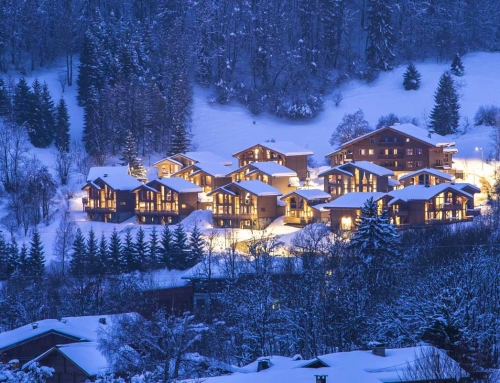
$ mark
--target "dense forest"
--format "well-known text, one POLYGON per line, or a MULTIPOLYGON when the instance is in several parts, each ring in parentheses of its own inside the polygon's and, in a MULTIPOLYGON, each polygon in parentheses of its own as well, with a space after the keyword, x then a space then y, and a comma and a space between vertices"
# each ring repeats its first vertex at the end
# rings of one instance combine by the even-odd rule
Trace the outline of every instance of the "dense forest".
POLYGON ((73 0, 15 1, 3 0, 0 5, 0 71, 14 69, 24 73, 65 60, 66 69, 60 80, 78 87, 78 102, 85 107, 85 142, 87 151, 101 164, 107 153, 117 154, 127 133, 132 134, 141 156, 151 150, 163 153, 180 152, 190 145, 190 107, 194 83, 213 88, 212 102, 225 103, 236 99, 256 114, 266 111, 281 117, 296 119, 311 118, 321 112, 325 95, 345 80, 352 78, 374 79, 380 71, 387 71, 398 65, 425 58, 447 60, 471 50, 493 51, 500 48, 500 3, 486 0, 401 0, 294 0, 264 1, 216 0, 212 1, 106 0, 73 0), (80 72, 72 70, 80 60, 80 72))

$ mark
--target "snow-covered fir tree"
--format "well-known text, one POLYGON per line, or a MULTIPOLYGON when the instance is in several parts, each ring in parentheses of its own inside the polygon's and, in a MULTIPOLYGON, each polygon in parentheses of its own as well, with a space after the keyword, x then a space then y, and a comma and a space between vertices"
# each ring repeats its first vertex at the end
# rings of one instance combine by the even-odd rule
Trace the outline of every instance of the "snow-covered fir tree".
POLYGON ((459 111, 460 107, 459 102, 459 96, 452 77, 449 72, 445 72, 441 77, 434 97, 435 101, 435 105, 430 114, 430 128, 435 132, 439 134, 444 135, 455 133, 458 129, 460 116, 459 111))
POLYGON ((421 75, 413 63, 409 63, 405 72, 403 75, 403 85, 406 91, 407 90, 418 90, 420 86, 421 79, 421 75))
POLYGON ((7 84, 6 84, 4 79, 0 75, 0 117, 6 116, 10 113, 11 107, 11 101, 7 88, 7 84))
POLYGON ((148 251, 147 260, 146 264, 148 269, 154 269, 157 267, 160 255, 162 250, 160 244, 160 238, 158 237, 158 233, 156 227, 153 227, 150 235, 148 247, 148 251))
POLYGON ((123 272, 129 272, 133 271, 138 270, 137 258, 136 258, 134 242, 132 237, 131 230, 127 230, 122 247, 122 256, 124 267, 123 272))
POLYGON ((120 272, 126 268, 122 261, 122 248, 121 239, 115 227, 114 227, 110 238, 108 252, 108 256, 107 265, 108 273, 112 275, 116 275, 120 273, 120 272))
POLYGON ((457 53, 453 58, 451 65, 450 72, 454 75, 459 77, 464 75, 465 70, 462 61, 461 56, 457 53))
POLYGON ((168 269, 172 269, 172 255, 174 248, 174 241, 172 233, 167 224, 165 224, 162 231, 161 236, 161 249, 158 260, 158 264, 162 267, 167 267, 168 269))
POLYGON ((184 270, 190 266, 188 260, 190 253, 188 237, 186 233, 182 224, 178 224, 176 228, 173 233, 173 250, 171 254, 170 261, 172 269, 184 270))
POLYGON ((191 232, 189 243, 190 249, 189 257, 186 263, 186 269, 194 266, 202 260, 204 256, 205 241, 202 236, 202 234, 199 228, 196 222, 191 232))
POLYGON ((149 250, 149 246, 146 240, 145 232, 141 226, 137 232, 135 241, 134 245, 135 261, 135 270, 139 270, 143 271, 146 270, 148 254, 149 250))
POLYGON ((30 243, 30 247, 27 262, 27 270, 28 275, 35 276, 43 276, 45 272, 45 261, 44 250, 43 245, 41 241, 40 233, 35 229, 32 235, 30 243))
POLYGON ((16 124, 20 126, 24 125, 28 122, 30 113, 32 96, 30 87, 24 77, 21 77, 16 85, 13 100, 13 106, 14 120, 16 124))
POLYGON ((70 144, 70 135, 69 133, 70 129, 69 114, 65 100, 62 96, 57 106, 56 113, 54 140, 55 146, 59 152, 69 152, 70 144))
POLYGON ((392 11, 389 0, 368 0, 368 24, 366 58, 368 67, 375 70, 380 70, 387 71, 392 69, 395 55, 394 52, 394 32, 391 25, 392 11))
POLYGON ((141 160, 138 156, 137 145, 136 141, 133 136, 131 132, 128 132, 126 136, 124 146, 122 150, 120 159, 123 165, 128 165, 131 171, 131 175, 135 177, 140 179, 144 179, 146 175, 146 172, 141 160))
POLYGON ((76 232, 72 247, 71 257, 70 264, 70 270, 71 274, 75 276, 80 276, 88 274, 87 266, 86 255, 87 250, 85 238, 80 228, 78 228, 76 232))

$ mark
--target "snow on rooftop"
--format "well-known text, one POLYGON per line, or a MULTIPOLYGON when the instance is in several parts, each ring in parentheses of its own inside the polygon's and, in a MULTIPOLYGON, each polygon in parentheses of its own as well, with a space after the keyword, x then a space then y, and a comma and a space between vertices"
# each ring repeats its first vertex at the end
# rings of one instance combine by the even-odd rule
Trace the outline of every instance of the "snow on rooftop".
POLYGON ((107 315, 95 316, 65 317, 60 320, 54 319, 46 319, 35 322, 35 324, 28 324, 12 330, 0 333, 0 350, 4 349, 16 344, 21 343, 27 340, 41 335, 48 332, 53 331, 72 337, 76 340, 93 341, 97 341, 99 329, 103 329, 111 323, 113 316, 107 315), (104 318, 106 324, 99 322, 104 318))
POLYGON ((232 183, 243 189, 257 196, 277 196, 282 195, 282 192, 278 189, 267 184, 259 180, 252 180, 248 181, 240 181, 232 183))
POLYGON ((180 177, 171 177, 167 178, 163 178, 155 180, 155 181, 160 183, 165 186, 179 193, 188 193, 192 192, 197 193, 203 192, 203 189, 195 184, 180 177))
POLYGON ((111 176, 108 175, 107 177, 99 177, 100 179, 113 189, 115 190, 130 191, 142 185, 143 184, 131 175, 111 176))
POLYGON ((327 175, 334 171, 340 172, 341 173, 349 177, 351 177, 354 175, 350 172, 345 170, 340 165, 335 167, 329 168, 318 173, 318 177, 322 177, 327 175))
POLYGON ((388 181, 388 186, 395 187, 400 186, 400 182, 398 180, 391 178, 389 178, 388 181))
POLYGON ((386 195, 386 193, 380 192, 352 192, 341 196, 325 205, 324 208, 334 208, 338 209, 345 208, 354 208, 358 209, 363 207, 365 202, 372 197, 376 201, 380 199, 386 195))
POLYGON ((432 133, 425 129, 419 127, 410 123, 406 123, 404 124, 396 124, 392 126, 388 127, 382 128, 376 131, 372 131, 352 140, 345 142, 342 147, 349 145, 361 139, 367 138, 375 133, 377 133, 384 129, 391 129, 399 132, 403 134, 414 138, 418 140, 429 144, 437 147, 442 146, 453 146, 456 144, 446 137, 440 135, 436 133, 432 133))
POLYGON ((223 165, 232 165, 232 161, 224 158, 212 152, 208 151, 191 151, 171 156, 174 157, 180 155, 185 157, 198 163, 217 163, 223 165))
POLYGON ((236 170, 236 166, 224 165, 217 163, 198 163, 192 166, 195 170, 196 168, 214 177, 218 178, 223 177, 227 177, 227 174, 231 173, 232 171, 236 170))
POLYGON ((104 177, 104 175, 113 176, 125 176, 129 174, 129 166, 102 166, 98 167, 91 167, 87 176, 87 182, 93 181, 100 177, 104 177))
POLYGON ((248 147, 248 146, 233 155, 234 156, 241 152, 259 145, 266 148, 286 156, 312 155, 314 153, 310 150, 300 146, 292 142, 284 141, 280 141, 274 142, 270 141, 268 142, 259 142, 258 144, 248 147))
POLYGON ((453 176, 447 173, 438 170, 434 168, 423 168, 425 169, 420 169, 401 176, 399 178, 400 181, 405 180, 403 179, 411 178, 423 173, 428 173, 434 175, 434 176, 446 179, 450 181, 454 178, 453 176))
POLYGON ((319 189, 298 189, 294 191, 287 194, 280 198, 283 199, 293 194, 295 194, 305 199, 311 201, 309 200, 326 199, 331 198, 331 195, 319 189))
POLYGON ((182 166, 182 163, 170 157, 167 157, 155 162, 150 166, 155 167, 165 161, 169 161, 180 166, 182 166))
POLYGON ((100 373, 103 373, 109 370, 109 364, 105 356, 99 351, 97 342, 81 342, 77 343, 73 343, 61 345, 57 345, 56 347, 59 351, 83 370, 90 376, 95 376, 100 373))
POLYGON ((460 184, 442 183, 443 184, 425 186, 427 185, 413 185, 397 190, 392 191, 387 194, 395 199, 389 201, 389 205, 392 204, 398 200, 406 201, 417 200, 421 200, 425 201, 430 199, 448 189, 453 189, 463 195, 469 198, 474 198, 469 194, 462 190, 464 184, 460 184))
POLYGON ((338 166, 338 167, 344 170, 349 167, 349 165, 369 172, 379 176, 393 176, 394 172, 391 170, 373 163, 368 161, 354 161, 338 166))
POLYGON ((298 173, 286 167, 275 162, 269 161, 271 162, 254 162, 248 165, 249 167, 253 167, 261 172, 270 176, 277 177, 296 177, 298 173))

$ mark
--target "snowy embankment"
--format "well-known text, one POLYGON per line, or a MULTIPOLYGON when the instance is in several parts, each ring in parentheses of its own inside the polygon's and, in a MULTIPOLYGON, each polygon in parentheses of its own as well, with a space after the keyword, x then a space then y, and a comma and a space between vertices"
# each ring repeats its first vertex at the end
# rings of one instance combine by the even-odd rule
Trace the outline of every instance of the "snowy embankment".
MULTIPOLYGON (((394 113, 399 116, 417 117, 422 127, 434 104, 434 95, 440 75, 449 68, 449 63, 439 63, 429 60, 415 63, 422 76, 421 88, 417 91, 404 91, 402 84, 402 76, 405 69, 405 64, 389 73, 382 73, 377 80, 369 84, 358 81, 347 82, 341 89, 343 100, 337 108, 329 95, 325 97, 325 111, 313 121, 291 121, 264 114, 256 117, 240 104, 232 104, 223 106, 207 103, 211 92, 200 88, 194 88, 193 131, 195 149, 211 151, 228 158, 235 152, 256 142, 269 139, 293 141, 314 151, 314 158, 319 166, 325 164, 324 155, 332 150, 328 142, 332 133, 344 115, 362 109, 368 122, 374 127, 380 116, 394 113)), ((450 136, 450 140, 455 141, 460 153, 454 156, 455 167, 465 169, 470 176, 466 181, 478 183, 481 175, 492 176, 495 168, 481 161, 483 154, 485 160, 492 156, 491 133, 493 129, 489 127, 473 127, 471 121, 480 105, 500 105, 500 74, 497 70, 500 65, 500 53, 473 53, 463 57, 465 75, 457 80, 460 88, 462 125, 468 119, 471 123, 465 134, 450 136)), ((138 228, 133 217, 120 225, 86 221, 81 202, 84 174, 73 174, 71 187, 76 193, 76 198, 70 202, 70 209, 83 232, 93 229, 99 237, 103 233, 108 237, 114 227, 122 234, 128 229, 133 230, 133 236, 138 228)), ((66 88, 64 94, 70 114, 72 140, 81 140, 83 128, 83 109, 76 104, 76 85, 66 88)), ((47 82, 56 102, 63 94, 58 76, 63 67, 39 70, 25 78, 30 84, 36 76, 42 82, 47 82)), ((182 223, 189 232, 196 221, 205 235, 212 231, 210 212, 196 212, 182 223)), ((57 220, 48 226, 39 226, 48 260, 52 259, 52 246, 58 225, 57 220)), ((277 219, 267 230, 271 233, 281 235, 284 242, 288 243, 298 229, 284 226, 281 219, 277 219)), ((53 161, 50 149, 33 149, 33 154, 51 168, 53 161)), ((217 250, 228 248, 223 229, 218 229, 217 250)), ((247 230, 234 230, 239 240, 249 239, 253 234, 247 230)), ((143 159, 146 167, 162 157, 159 153, 143 159)), ((146 234, 150 234, 153 226, 143 225, 146 234)), ((19 237, 19 243, 25 242, 29 238, 19 237)), ((154 177, 155 171, 150 168, 148 175, 154 177)), ((318 183, 311 187, 322 188, 318 183)), ((19 74, 11 74, 16 80, 19 74)), ((157 226, 158 232, 163 228, 157 226)))

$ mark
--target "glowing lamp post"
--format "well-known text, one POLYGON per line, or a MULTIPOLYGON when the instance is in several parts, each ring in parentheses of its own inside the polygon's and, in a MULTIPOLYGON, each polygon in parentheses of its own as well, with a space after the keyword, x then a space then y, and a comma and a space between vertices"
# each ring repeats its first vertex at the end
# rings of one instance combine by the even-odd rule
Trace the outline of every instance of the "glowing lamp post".
POLYGON ((482 172, 484 176, 484 152, 483 148, 477 147, 474 149, 477 151, 481 151, 481 156, 482 172))

